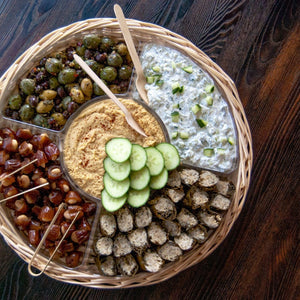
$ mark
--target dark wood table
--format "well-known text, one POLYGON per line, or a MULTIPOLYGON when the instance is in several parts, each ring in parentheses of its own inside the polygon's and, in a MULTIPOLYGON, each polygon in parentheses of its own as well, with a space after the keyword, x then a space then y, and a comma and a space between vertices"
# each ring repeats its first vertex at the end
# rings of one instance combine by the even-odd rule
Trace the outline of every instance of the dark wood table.
POLYGON ((0 238, 0 299, 7 299, 159 299, 295 299, 300 297, 300 249, 299 245, 300 201, 299 175, 300 171, 299 97, 300 93, 300 2, 295 0, 248 0, 176 0, 171 1, 161 0, 96 1, 88 0, 2 0, 0 4, 0 75, 6 70, 20 54, 46 34, 53 30, 79 20, 96 17, 114 17, 113 6, 115 1, 123 7, 126 17, 158 24, 186 37, 206 53, 229 74, 236 84, 249 121, 253 137, 254 161, 251 185, 243 210, 230 233, 218 249, 202 262, 170 279, 157 285, 141 288, 117 290, 99 290, 58 282, 44 275, 34 279, 27 273, 27 265, 0 238))

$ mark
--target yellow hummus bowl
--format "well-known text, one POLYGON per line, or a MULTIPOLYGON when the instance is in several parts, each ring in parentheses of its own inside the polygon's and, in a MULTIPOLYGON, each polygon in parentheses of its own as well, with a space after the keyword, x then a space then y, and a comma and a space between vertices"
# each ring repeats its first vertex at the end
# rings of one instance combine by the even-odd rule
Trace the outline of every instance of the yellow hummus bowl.
POLYGON ((102 188, 103 190, 103 178, 104 172, 103 161, 106 156, 105 149, 105 145, 111 138, 120 137, 128 138, 131 142, 146 147, 152 146, 165 141, 169 141, 169 137, 166 129, 162 121, 151 108, 142 102, 126 98, 120 98, 120 100, 131 113, 136 121, 145 132, 148 137, 144 137, 132 129, 127 123, 123 112, 109 99, 101 97, 89 101, 78 110, 68 121, 64 130, 65 132, 61 145, 63 157, 63 164, 66 172, 76 187, 80 189, 83 193, 96 199, 100 199, 102 188))

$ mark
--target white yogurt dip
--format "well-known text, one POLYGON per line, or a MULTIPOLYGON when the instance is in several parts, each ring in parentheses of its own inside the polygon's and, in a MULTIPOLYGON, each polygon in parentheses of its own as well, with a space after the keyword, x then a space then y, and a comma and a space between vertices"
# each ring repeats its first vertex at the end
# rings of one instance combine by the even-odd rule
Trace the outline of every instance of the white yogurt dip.
POLYGON ((182 162, 188 164, 199 167, 221 172, 230 172, 235 168, 237 159, 236 134, 233 120, 227 103, 215 86, 211 92, 211 88, 214 84, 212 78, 190 59, 182 54, 178 51, 164 46, 153 44, 148 44, 144 46, 140 59, 142 63, 143 69, 148 81, 146 88, 149 100, 149 104, 157 113, 163 121, 166 126, 172 142, 178 149, 182 162))

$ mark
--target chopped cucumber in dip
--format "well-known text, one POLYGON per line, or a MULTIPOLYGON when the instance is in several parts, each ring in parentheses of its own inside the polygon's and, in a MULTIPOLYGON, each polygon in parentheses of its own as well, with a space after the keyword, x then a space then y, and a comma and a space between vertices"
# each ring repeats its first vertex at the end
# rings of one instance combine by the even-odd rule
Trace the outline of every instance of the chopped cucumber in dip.
POLYGON ((196 120, 198 124, 201 128, 205 127, 208 123, 208 122, 202 119, 196 119, 196 120))
POLYGON ((172 121, 178 123, 179 122, 179 118, 180 116, 178 111, 175 111, 171 113, 172 119, 172 121))
POLYGON ((201 106, 199 104, 195 104, 191 109, 192 111, 195 115, 199 112, 201 111, 201 106))
POLYGON ((205 91, 208 93, 212 93, 214 90, 214 85, 206 85, 205 87, 205 91))
MULTIPOLYGON (((156 44, 150 43, 143 46, 140 57, 143 69, 146 76, 153 76, 158 73, 164 81, 162 86, 157 86, 154 82, 151 84, 146 83, 145 88, 147 92, 150 107, 155 110, 165 125, 172 140, 172 144, 178 149, 181 159, 183 163, 215 171, 224 172, 231 172, 237 165, 238 154, 237 139, 234 123, 229 106, 225 99, 219 91, 209 74, 205 71, 191 59, 182 53, 172 48, 156 44), (204 149, 211 148, 214 150, 214 155, 210 156, 204 155, 204 149), (224 154, 220 155, 217 150, 219 148, 224 148, 224 154), (153 66, 159 66, 159 73, 153 70, 153 66)), ((138 94, 134 92, 134 97, 138 100, 138 94)))
POLYGON ((193 67, 191 66, 186 67, 182 68, 185 72, 189 74, 193 73, 193 67))

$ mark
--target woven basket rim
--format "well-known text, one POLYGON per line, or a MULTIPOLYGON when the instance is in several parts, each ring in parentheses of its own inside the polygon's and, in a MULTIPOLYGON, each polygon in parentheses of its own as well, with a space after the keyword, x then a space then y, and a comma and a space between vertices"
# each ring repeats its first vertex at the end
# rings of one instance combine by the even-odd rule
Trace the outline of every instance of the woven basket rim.
MULTIPOLYGON (((236 180, 236 191, 229 210, 226 214, 221 225, 214 233, 207 242, 186 253, 179 261, 167 264, 162 270, 156 273, 142 272, 133 277, 125 277, 119 276, 110 278, 96 274, 89 273, 88 270, 68 269, 52 261, 45 273, 52 278, 69 283, 98 288, 125 288, 152 285, 168 279, 180 272, 200 262, 216 249, 226 237, 239 215, 244 204, 250 181, 253 160, 252 139, 246 116, 243 107, 233 80, 215 63, 203 52, 187 39, 176 33, 157 25, 132 19, 126 19, 134 38, 143 39, 155 38, 164 42, 168 46, 175 48, 188 56, 208 73, 222 90, 231 108, 237 131, 239 151, 239 163, 235 172, 236 180)), ((113 18, 94 18, 72 23, 67 26, 54 30, 46 35, 17 58, 8 70, 0 77, 0 105, 4 101, 13 88, 21 74, 28 71, 25 66, 32 64, 37 57, 50 50, 53 43, 58 43, 80 35, 84 32, 96 31, 107 32, 121 36, 121 32, 117 20, 113 18)), ((20 237, 14 227, 8 219, 0 205, 0 232, 6 242, 24 261, 29 262, 34 252, 20 237)), ((45 257, 40 257, 33 266, 41 269, 47 261, 45 257)))

